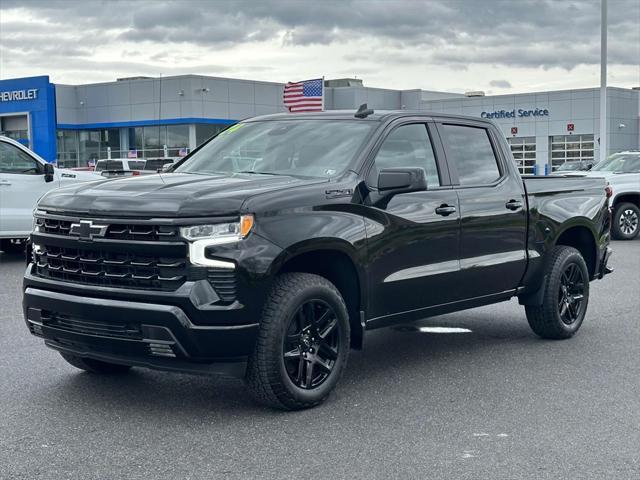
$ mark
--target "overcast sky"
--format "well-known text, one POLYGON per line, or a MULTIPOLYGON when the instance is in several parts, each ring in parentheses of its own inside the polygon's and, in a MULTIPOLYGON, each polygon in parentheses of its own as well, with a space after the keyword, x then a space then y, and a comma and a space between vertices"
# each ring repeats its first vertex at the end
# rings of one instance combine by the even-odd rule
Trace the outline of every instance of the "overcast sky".
MULTIPOLYGON (((405 89, 417 88, 446 91, 484 90, 490 94, 599 86, 600 0, 368 0, 310 1, 138 0, 132 1, 0 0, 0 79, 48 74, 53 82, 73 84, 106 81, 133 75, 165 76, 188 73, 283 82, 320 77, 333 78, 358 76, 369 86, 405 89)), ((609 0, 609 84, 624 87, 640 86, 640 0, 609 0)))

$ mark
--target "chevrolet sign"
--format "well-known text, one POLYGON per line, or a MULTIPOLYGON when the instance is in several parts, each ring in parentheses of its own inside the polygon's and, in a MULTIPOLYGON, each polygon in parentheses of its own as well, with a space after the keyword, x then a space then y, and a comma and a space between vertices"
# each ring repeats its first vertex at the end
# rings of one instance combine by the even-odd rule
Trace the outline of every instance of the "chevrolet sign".
POLYGON ((33 100, 37 98, 38 93, 38 89, 23 89, 25 90, 4 91, 0 92, 0 102, 6 102, 28 100, 33 100))

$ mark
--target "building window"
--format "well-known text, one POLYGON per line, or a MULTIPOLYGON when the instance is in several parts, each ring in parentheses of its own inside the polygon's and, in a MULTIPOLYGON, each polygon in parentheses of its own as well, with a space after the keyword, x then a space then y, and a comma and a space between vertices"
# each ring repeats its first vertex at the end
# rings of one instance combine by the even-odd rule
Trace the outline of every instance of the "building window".
POLYGON ((202 124, 196 124, 196 147, 200 145, 213 136, 217 134, 221 131, 228 127, 228 125, 202 124))
POLYGON ((72 168, 78 166, 78 132, 74 130, 57 130, 57 163, 60 168, 72 168))
POLYGON ((170 157, 179 156, 179 154, 176 150, 187 148, 189 145, 189 125, 168 125, 166 128, 166 143, 167 147, 170 151, 168 152, 170 157))
POLYGON ((94 164, 98 159, 116 158, 120 158, 122 153, 120 149, 120 136, 119 129, 116 128, 112 129, 88 130, 57 130, 57 154, 58 166, 62 168, 85 167, 90 164, 94 164))
POLYGON ((536 137, 511 137, 506 139, 510 145, 511 150, 517 166, 521 174, 535 174, 536 156, 536 137))
POLYGON ((130 152, 135 150, 137 154, 137 158, 145 158, 176 157, 183 156, 189 145, 189 125, 185 124, 169 125, 150 126, 130 128, 128 130, 130 152))
POLYGON ((594 138, 593 134, 583 135, 575 134, 577 135, 553 136, 549 137, 551 158, 550 161, 552 171, 554 171, 561 165, 568 161, 593 161, 594 157, 594 138))

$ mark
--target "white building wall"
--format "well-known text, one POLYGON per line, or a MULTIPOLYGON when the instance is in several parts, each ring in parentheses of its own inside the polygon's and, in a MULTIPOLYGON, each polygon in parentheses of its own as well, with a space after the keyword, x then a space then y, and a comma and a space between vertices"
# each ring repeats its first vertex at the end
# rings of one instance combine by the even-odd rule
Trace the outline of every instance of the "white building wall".
MULTIPOLYGON (((420 105, 420 109, 434 112, 481 116, 483 112, 516 111, 516 118, 497 118, 493 119, 506 137, 536 137, 536 157, 538 170, 542 172, 549 161, 549 137, 556 135, 570 135, 593 134, 595 141, 594 159, 597 159, 599 154, 598 140, 599 136, 599 88, 546 92, 526 94, 458 98, 424 101, 420 105), (549 114, 544 116, 517 116, 518 109, 534 110, 537 109, 548 109, 549 114), (574 125, 573 133, 567 129, 570 123, 574 125), (517 134, 513 135, 511 131, 512 126, 517 128, 517 134)), ((638 135, 640 110, 639 101, 640 91, 615 88, 608 88, 608 152, 612 153, 620 150, 640 148, 638 135)))

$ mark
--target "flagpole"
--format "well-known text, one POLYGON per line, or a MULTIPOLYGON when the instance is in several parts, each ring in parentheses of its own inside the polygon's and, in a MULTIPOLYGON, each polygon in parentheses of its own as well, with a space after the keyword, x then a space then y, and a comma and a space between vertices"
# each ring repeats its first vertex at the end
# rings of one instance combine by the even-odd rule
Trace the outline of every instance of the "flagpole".
POLYGON ((607 0, 601 0, 601 70, 600 74, 601 78, 600 95, 600 129, 599 160, 601 161, 607 158, 607 98, 607 10, 607 0))

